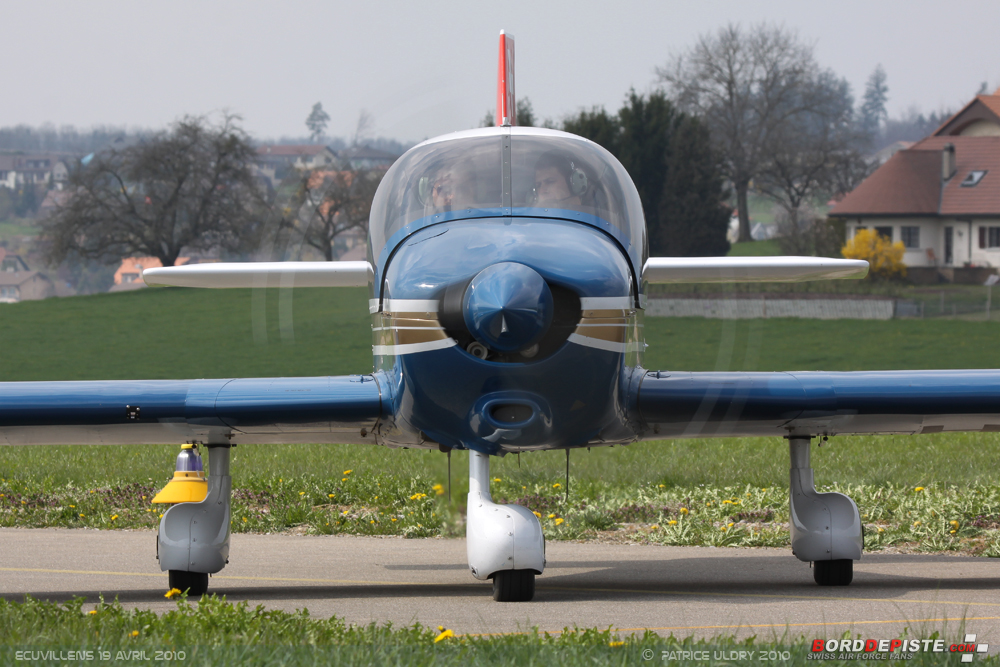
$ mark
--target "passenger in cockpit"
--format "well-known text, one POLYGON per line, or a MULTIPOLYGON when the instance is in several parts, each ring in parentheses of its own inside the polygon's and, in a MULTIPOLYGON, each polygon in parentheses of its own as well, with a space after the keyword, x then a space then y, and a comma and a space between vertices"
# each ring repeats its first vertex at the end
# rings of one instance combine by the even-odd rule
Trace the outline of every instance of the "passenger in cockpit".
POLYGON ((434 213, 447 212, 469 207, 474 204, 475 185, 475 175, 473 166, 468 160, 442 168, 436 175, 431 182, 428 203, 434 213))
POLYGON ((554 150, 540 156, 535 166, 534 197, 535 205, 556 208, 576 208, 584 204, 583 199, 588 190, 588 178, 585 172, 575 164, 573 160, 554 150))

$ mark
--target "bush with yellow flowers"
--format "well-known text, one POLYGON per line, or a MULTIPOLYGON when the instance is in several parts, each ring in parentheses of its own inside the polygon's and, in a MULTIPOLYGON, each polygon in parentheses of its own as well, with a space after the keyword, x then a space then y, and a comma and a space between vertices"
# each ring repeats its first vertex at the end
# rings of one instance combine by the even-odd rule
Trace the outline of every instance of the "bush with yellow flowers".
POLYGON ((902 242, 893 243, 877 232, 869 229, 861 229, 856 232, 853 238, 846 243, 842 249, 842 255, 848 259, 859 259, 868 261, 870 266, 868 279, 891 279, 904 278, 906 274, 906 267, 903 261, 905 249, 902 242))

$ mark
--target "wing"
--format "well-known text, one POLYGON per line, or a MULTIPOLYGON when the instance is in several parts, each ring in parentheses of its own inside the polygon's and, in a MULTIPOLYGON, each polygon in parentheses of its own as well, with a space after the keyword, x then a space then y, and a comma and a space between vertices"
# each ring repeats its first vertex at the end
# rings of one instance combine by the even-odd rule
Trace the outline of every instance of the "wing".
POLYGON ((644 265, 642 279, 653 284, 704 282, 794 282, 827 279, 862 278, 868 274, 868 262, 861 260, 836 259, 821 257, 683 257, 649 258, 644 265))
POLYGON ((374 443, 373 429, 381 416, 381 398, 379 384, 370 376, 188 380, 51 382, 0 382, 0 444, 160 444, 194 442, 279 443, 374 443))
POLYGON ((146 269, 142 275, 143 281, 150 286, 172 286, 214 288, 340 287, 367 286, 373 278, 372 266, 366 261, 318 262, 257 262, 235 263, 210 263, 146 269))
POLYGON ((639 387, 636 405, 646 438, 816 435, 850 434, 931 433, 946 431, 1000 431, 1000 370, 933 371, 718 373, 681 373, 647 372, 639 387))

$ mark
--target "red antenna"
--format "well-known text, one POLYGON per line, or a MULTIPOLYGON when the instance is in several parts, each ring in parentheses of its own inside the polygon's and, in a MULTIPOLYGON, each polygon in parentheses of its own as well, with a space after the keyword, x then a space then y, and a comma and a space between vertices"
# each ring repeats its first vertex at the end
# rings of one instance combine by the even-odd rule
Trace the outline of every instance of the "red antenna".
POLYGON ((501 30, 499 40, 499 54, 496 126, 507 126, 516 125, 516 114, 514 76, 514 38, 501 30))

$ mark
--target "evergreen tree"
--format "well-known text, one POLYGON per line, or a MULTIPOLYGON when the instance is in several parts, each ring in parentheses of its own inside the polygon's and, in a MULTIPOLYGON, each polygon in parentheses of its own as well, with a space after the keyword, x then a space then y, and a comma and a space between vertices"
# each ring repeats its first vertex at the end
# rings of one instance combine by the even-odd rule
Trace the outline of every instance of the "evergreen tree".
POLYGON ((651 254, 667 256, 701 256, 727 253, 729 245, 725 238, 729 217, 721 173, 710 146, 708 129, 696 119, 678 111, 661 91, 645 97, 631 90, 622 109, 615 115, 608 114, 602 107, 582 111, 564 121, 564 130, 587 138, 601 145, 618 158, 633 179, 640 197, 648 230, 651 254))
POLYGON ((318 143, 324 134, 330 117, 323 109, 321 102, 317 102, 313 107, 311 113, 306 119, 305 123, 310 132, 310 138, 314 143, 318 143))
POLYGON ((696 118, 684 115, 675 125, 666 161, 666 175, 659 204, 658 225, 650 230, 650 253, 659 256, 723 256, 729 251, 730 245, 726 237, 732 210, 723 203, 728 197, 716 158, 710 148, 710 139, 707 127, 696 118))
POLYGON ((886 83, 887 77, 883 67, 879 63, 867 81, 860 112, 862 128, 865 133, 872 137, 876 136, 884 122, 889 118, 885 106, 888 99, 888 87, 886 83))

